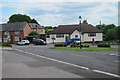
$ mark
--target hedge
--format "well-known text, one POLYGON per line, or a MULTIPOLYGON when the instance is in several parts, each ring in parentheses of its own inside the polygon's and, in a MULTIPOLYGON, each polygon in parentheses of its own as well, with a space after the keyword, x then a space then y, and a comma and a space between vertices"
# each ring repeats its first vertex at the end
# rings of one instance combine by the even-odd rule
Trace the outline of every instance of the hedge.
POLYGON ((65 43, 55 43, 55 45, 53 46, 58 47, 67 47, 67 44, 65 43))
POLYGON ((100 47, 111 47, 110 44, 106 43, 98 43, 97 46, 100 47))

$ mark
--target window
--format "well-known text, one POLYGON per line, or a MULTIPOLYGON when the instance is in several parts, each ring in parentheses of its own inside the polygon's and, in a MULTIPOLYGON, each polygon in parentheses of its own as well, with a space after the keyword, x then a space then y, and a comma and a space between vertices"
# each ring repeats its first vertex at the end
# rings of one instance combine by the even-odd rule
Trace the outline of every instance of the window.
POLYGON ((15 37, 15 41, 19 41, 19 37, 15 37))
POLYGON ((42 28, 41 31, 42 32, 43 32, 42 28))
POLYGON ((19 31, 15 31, 15 34, 19 34, 19 31))
POLYGON ((91 37, 95 37, 96 35, 96 33, 89 33, 88 36, 91 37))
POLYGON ((75 35, 75 38, 78 38, 78 35, 75 35))
POLYGON ((56 38, 64 38, 64 34, 56 34, 56 38))
POLYGON ((5 35, 9 35, 9 32, 4 32, 5 35))
POLYGON ((8 38, 4 38, 4 42, 7 42, 8 40, 8 38))

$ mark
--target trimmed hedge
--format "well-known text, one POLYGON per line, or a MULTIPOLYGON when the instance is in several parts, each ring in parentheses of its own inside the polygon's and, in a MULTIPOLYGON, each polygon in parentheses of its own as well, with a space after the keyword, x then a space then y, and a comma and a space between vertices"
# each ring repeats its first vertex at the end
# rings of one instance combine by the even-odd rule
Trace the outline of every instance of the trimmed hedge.
POLYGON ((67 44, 65 43, 55 43, 55 45, 53 46, 58 47, 67 47, 67 44))
POLYGON ((97 46, 100 47, 111 47, 110 44, 106 43, 98 43, 97 46))

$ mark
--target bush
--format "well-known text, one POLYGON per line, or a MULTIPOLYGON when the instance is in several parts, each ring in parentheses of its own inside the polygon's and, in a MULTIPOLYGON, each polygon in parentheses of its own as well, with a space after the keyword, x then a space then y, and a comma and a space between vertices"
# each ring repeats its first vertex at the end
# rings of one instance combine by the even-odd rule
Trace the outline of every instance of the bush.
MULTIPOLYGON (((75 42, 74 42, 70 44, 70 47, 80 47, 80 44, 75 42)), ((81 47, 87 47, 91 46, 87 43, 88 44, 81 44, 81 47)))
POLYGON ((57 43, 53 46, 58 47, 67 47, 67 44, 65 43, 57 43))
POLYGON ((110 44, 108 43, 98 43, 98 45, 96 46, 101 47, 110 47, 110 44))
POLYGON ((70 47, 77 47, 77 44, 75 40, 74 42, 70 44, 70 47))

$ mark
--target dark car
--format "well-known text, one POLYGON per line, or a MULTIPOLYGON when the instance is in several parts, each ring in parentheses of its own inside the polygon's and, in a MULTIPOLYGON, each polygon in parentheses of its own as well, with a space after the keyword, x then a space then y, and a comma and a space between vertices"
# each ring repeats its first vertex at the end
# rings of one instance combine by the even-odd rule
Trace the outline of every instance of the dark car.
POLYGON ((46 45, 47 44, 44 40, 40 39, 34 39, 33 42, 34 45, 46 45))

